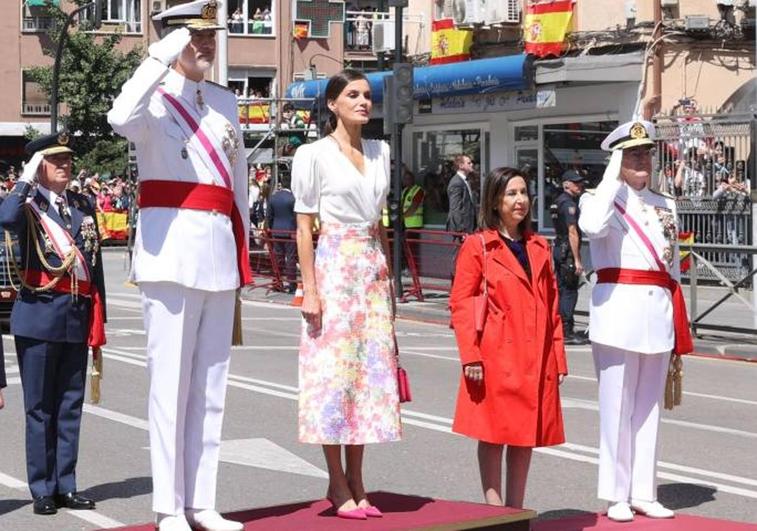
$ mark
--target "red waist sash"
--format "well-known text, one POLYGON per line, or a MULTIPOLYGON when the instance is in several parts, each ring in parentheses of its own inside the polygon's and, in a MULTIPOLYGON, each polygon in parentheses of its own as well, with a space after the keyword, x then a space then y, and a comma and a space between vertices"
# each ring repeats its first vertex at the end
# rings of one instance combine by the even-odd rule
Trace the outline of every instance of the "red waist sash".
MULTIPOLYGON (((87 345, 93 348, 103 346, 106 342, 104 319, 104 309, 101 296, 99 291, 95 285, 85 280, 78 280, 78 295, 92 298, 90 310, 89 331, 87 345)), ((27 284, 36 287, 41 287, 47 285, 56 278, 43 271, 31 270, 24 271, 24 279, 27 284)), ((59 280, 51 290, 58 293, 72 293, 71 277, 66 275, 59 280)))
POLYGON ((667 289, 671 292, 673 307, 673 313, 675 340, 673 352, 677 354, 687 354, 693 352, 693 343, 690 331, 690 326, 687 315, 685 300, 679 283, 672 278, 669 273, 662 271, 652 271, 616 268, 606 268, 597 271, 597 283, 605 283, 639 285, 652 285, 667 289))
POLYGON ((139 182, 138 203, 139 208, 159 207, 170 208, 180 208, 221 213, 231 218, 237 253, 237 263, 240 281, 240 287, 252 283, 252 276, 249 262, 248 241, 241 215, 234 201, 233 190, 220 186, 177 181, 153 180, 139 182))

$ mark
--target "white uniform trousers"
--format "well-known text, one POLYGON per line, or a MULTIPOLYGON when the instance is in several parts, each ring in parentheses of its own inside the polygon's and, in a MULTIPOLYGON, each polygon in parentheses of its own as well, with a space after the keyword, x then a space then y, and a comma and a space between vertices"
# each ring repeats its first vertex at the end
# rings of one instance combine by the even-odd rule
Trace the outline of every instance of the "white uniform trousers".
POLYGON ((593 343, 592 348, 599 385, 600 439, 599 462, 598 498, 613 502, 634 500, 656 501, 656 472, 658 431, 661 405, 670 357, 670 353, 644 354, 593 343))
POLYGON ((210 509, 215 508, 216 482, 230 353, 236 290, 214 292, 194 289, 170 282, 141 282, 140 286, 147 337, 148 368, 151 380, 149 396, 149 426, 153 488, 153 511, 166 514, 184 514, 185 508, 210 509))

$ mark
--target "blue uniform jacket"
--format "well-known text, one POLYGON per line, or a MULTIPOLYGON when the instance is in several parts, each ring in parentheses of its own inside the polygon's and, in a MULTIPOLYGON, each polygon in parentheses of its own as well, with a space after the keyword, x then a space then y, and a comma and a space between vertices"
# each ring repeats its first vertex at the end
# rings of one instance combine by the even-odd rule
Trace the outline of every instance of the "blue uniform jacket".
MULTIPOLYGON (((22 287, 15 301, 11 315, 11 331, 13 335, 54 342, 82 343, 88 340, 91 300, 87 297, 80 296, 74 299, 71 294, 54 292, 34 293, 22 287)), ((0 227, 14 233, 18 237, 22 269, 43 270, 33 242, 29 240, 27 232, 28 224, 25 205, 32 188, 30 184, 19 182, 0 206, 0 227)), ((86 196, 66 190, 71 219, 70 233, 86 260, 91 280, 99 291, 105 308, 105 289, 101 254, 98 247, 93 267, 93 252, 85 250, 82 225, 86 217, 97 229, 95 208, 86 196)), ((65 228, 65 224, 54 206, 49 203, 42 194, 36 192, 32 200, 56 222, 65 228)), ((45 258, 51 266, 61 266, 61 260, 53 251, 45 252, 45 258)), ((36 231, 42 246, 44 241, 41 229, 36 222, 32 230, 36 231)))

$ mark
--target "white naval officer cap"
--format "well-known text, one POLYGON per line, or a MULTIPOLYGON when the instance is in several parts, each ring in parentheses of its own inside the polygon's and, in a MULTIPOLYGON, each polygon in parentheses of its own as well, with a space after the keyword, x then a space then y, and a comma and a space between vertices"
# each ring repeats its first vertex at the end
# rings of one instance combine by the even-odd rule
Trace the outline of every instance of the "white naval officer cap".
POLYGON ((603 141, 600 148, 606 151, 622 150, 633 147, 647 145, 654 146, 655 128, 651 122, 643 120, 633 120, 622 124, 610 133, 603 141))
POLYGON ((218 24, 217 17, 217 10, 222 7, 222 3, 216 0, 197 0, 187 3, 178 5, 161 12, 152 17, 153 20, 161 22, 162 29, 171 29, 181 27, 186 27, 191 30, 221 30, 227 28, 223 25, 218 24))

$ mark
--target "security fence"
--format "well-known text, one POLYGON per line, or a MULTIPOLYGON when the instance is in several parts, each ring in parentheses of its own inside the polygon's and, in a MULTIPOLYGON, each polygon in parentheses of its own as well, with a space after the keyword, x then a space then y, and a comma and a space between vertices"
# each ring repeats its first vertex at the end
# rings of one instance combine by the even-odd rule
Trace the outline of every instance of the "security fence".
MULTIPOLYGON (((656 118, 657 147, 654 186, 661 191, 674 196, 677 204, 682 237, 695 243, 719 245, 718 251, 703 251, 703 257, 729 280, 741 279, 750 268, 750 257, 732 247, 752 244, 752 202, 750 196, 754 170, 752 148, 754 140, 755 118, 754 114, 695 114, 688 108, 684 114, 656 118)), ((719 280, 711 268, 700 270, 700 281, 719 280)))

